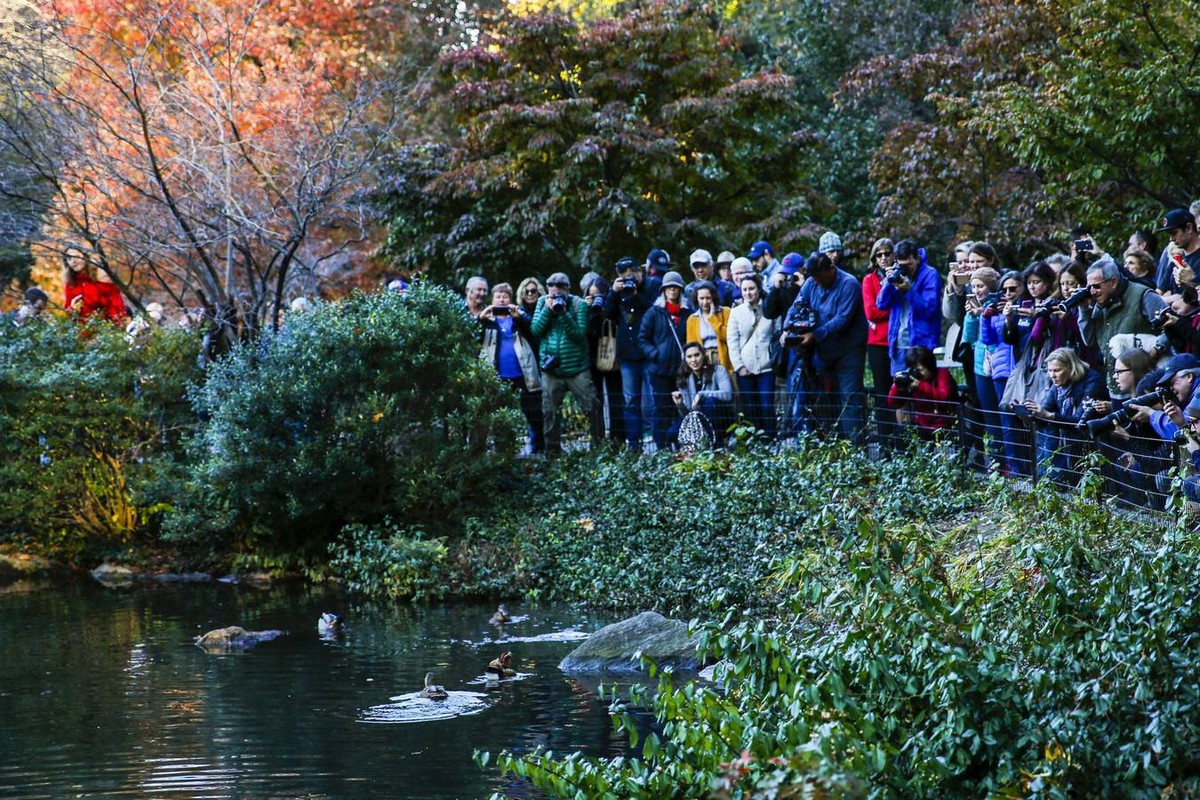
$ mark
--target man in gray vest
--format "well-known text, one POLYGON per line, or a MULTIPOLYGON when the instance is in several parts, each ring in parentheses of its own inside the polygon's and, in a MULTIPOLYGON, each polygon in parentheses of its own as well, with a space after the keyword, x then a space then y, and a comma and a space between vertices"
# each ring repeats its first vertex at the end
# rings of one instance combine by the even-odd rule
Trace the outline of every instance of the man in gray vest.
POLYGON ((1118 355, 1111 352, 1109 345, 1114 336, 1121 334, 1153 334, 1156 316, 1165 306, 1164 300, 1155 292, 1140 284, 1131 282, 1121 275, 1118 266, 1106 253, 1089 267, 1086 276, 1087 285, 1093 304, 1091 310, 1079 309, 1081 332, 1086 343, 1100 351, 1109 374, 1118 355))

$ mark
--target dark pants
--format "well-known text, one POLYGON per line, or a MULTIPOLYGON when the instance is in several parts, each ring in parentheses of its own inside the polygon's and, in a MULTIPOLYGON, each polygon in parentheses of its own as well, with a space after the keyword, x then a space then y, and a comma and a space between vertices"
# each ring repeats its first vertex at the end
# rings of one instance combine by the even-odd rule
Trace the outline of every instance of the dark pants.
POLYGON ((543 453, 545 448, 541 392, 528 390, 524 378, 505 379, 519 394, 521 410, 529 427, 529 436, 532 453, 543 453))
POLYGON ((895 436, 895 414, 888 405, 888 394, 893 383, 890 368, 891 364, 887 345, 867 345, 866 350, 867 365, 872 377, 872 400, 878 433, 881 441, 888 442, 895 436))
POLYGON ((661 450, 666 449, 670 442, 670 432, 676 413, 676 408, 672 395, 677 387, 674 375, 661 375, 651 372, 649 374, 655 404, 652 431, 653 437, 656 447, 661 450))
POLYGON ((592 368, 592 376, 597 396, 598 425, 602 438, 604 438, 604 416, 606 409, 609 420, 607 438, 620 442, 625 440, 625 406, 623 396, 623 382, 620 370, 605 372, 592 368))
POLYGON ((768 438, 774 439, 776 431, 775 418, 774 387, 775 381, 774 372, 770 370, 764 373, 736 376, 742 405, 742 411, 748 422, 764 432, 768 438))

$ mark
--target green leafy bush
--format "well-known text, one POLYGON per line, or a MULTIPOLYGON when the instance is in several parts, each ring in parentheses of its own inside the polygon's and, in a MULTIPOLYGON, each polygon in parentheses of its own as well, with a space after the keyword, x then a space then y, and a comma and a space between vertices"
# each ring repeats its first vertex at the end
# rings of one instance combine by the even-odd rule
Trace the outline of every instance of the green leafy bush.
POLYGON ((462 510, 486 499, 511 468, 518 415, 510 392, 480 358, 477 334, 456 296, 441 288, 417 286, 402 296, 391 292, 317 305, 313 310, 289 316, 282 331, 238 348, 213 366, 207 381, 191 395, 203 422, 193 444, 194 475, 184 492, 184 509, 169 521, 174 538, 212 537, 255 552, 287 552, 305 559, 321 556, 336 533, 349 522, 375 523, 388 516, 435 531, 454 527, 462 510), (488 449, 489 434, 500 446, 488 449))
POLYGON ((15 328, 7 324, 0 335, 0 494, 0 528, 8 545, 84 564, 123 549, 129 543, 147 544, 156 529, 153 523, 169 503, 157 488, 171 470, 183 437, 195 420, 186 401, 186 386, 199 375, 195 363, 198 344, 195 335, 178 329, 157 328, 144 332, 132 345, 121 329, 103 321, 84 329, 71 320, 51 320, 15 328))
POLYGON ((428 540, 422 531, 405 529, 387 519, 377 528, 356 524, 348 525, 330 549, 334 556, 330 565, 334 572, 344 579, 351 590, 375 597, 408 598, 418 601, 441 598, 445 591, 443 563, 448 551, 442 539, 428 540))
MULTIPOLYGON (((1147 545, 1097 525, 1093 504, 1045 497, 1027 502, 1021 530, 1001 530, 997 535, 1011 550, 1003 571, 981 549, 965 560, 916 525, 885 527, 867 516, 841 525, 812 555, 784 564, 779 577, 792 591, 778 618, 744 619, 731 610, 723 622, 701 627, 703 648, 718 664, 719 687, 662 678, 653 699, 635 694, 631 702, 652 705, 657 721, 637 761, 557 758, 546 752, 500 754, 498 766, 561 797, 912 797, 916 798, 1196 796, 1200 744, 1200 691, 1193 678, 1200 661, 1200 610, 1192 600, 1200 590, 1200 553, 1176 537, 1147 545)), ((624 702, 614 704, 621 726, 638 740, 624 702)))

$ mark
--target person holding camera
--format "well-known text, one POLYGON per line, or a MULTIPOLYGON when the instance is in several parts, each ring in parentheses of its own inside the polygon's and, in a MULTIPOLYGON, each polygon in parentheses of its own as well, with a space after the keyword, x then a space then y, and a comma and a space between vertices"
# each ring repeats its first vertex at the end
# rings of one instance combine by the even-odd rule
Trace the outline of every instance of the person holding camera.
MULTIPOLYGON (((980 341, 986 348, 986 369, 996 393, 998 414, 1005 455, 1004 469, 1010 474, 1028 476, 1032 474, 1029 453, 1022 454, 1021 440, 1015 421, 1008 412, 1022 415, 1024 408, 1008 408, 1004 399, 1009 380, 1025 380, 1025 374, 1012 375, 1019 356, 1013 346, 1006 341, 1004 333, 1011 325, 1016 309, 1022 301, 1024 286, 1020 272, 1011 269, 1000 276, 1000 298, 990 298, 980 313, 980 341)), ((1032 439, 1025 439, 1024 443, 1032 445, 1032 439)))
POLYGON ((910 240, 903 240, 894 247, 895 265, 887 274, 875 303, 879 309, 889 311, 888 343, 892 375, 905 369, 904 355, 911 346, 923 346, 933 350, 939 346, 941 335, 941 279, 936 269, 927 263, 925 251, 910 240))
POLYGON ((957 426, 959 401, 958 386, 948 369, 937 367, 937 360, 932 351, 922 346, 909 348, 906 357, 907 369, 896 375, 888 396, 888 405, 895 409, 898 423, 905 425, 915 424, 918 436, 925 441, 935 441, 940 431, 951 431, 957 426))
POLYGON ((1158 294, 1139 284, 1132 283, 1121 275, 1118 267, 1111 257, 1103 254, 1086 270, 1086 284, 1094 305, 1089 313, 1080 313, 1081 331, 1084 341, 1103 356, 1106 369, 1111 370, 1115 355, 1109 345, 1113 337, 1123 334, 1151 334, 1155 328, 1157 315, 1167 305, 1158 294))
POLYGON ((625 439, 627 450, 641 451, 643 432, 643 397, 649 398, 647 410, 652 414, 653 397, 646 366, 646 360, 638 338, 644 317, 652 302, 644 295, 641 268, 632 257, 623 257, 616 262, 617 277, 611 287, 611 297, 605 305, 609 319, 615 322, 617 330, 617 355, 621 376, 625 439))
POLYGON ((1193 276, 1200 273, 1200 232, 1192 209, 1186 208, 1177 208, 1166 212, 1153 232, 1169 234, 1170 243, 1163 251, 1158 262, 1155 279, 1155 284, 1158 291, 1176 293, 1180 290, 1179 277, 1180 270, 1183 266, 1193 276), (1172 257, 1172 248, 1179 252, 1172 257))
POLYGON ((831 407, 837 409, 838 428, 843 438, 856 443, 861 440, 864 427, 863 400, 863 377, 866 357, 867 327, 860 285, 857 279, 835 266, 826 253, 815 253, 804 264, 808 279, 802 286, 798 298, 785 322, 784 333, 794 337, 794 346, 802 351, 812 351, 813 366, 825 386, 834 387, 831 407), (812 317, 798 326, 799 316, 805 312, 799 306, 805 306, 812 311, 812 317))
POLYGON ((1169 293, 1162 295, 1166 306, 1159 314, 1157 319, 1162 329, 1163 344, 1174 354, 1187 353, 1200 354, 1200 309, 1197 302, 1197 289, 1185 285, 1179 293, 1169 293))
POLYGON ((542 407, 542 382, 538 360, 538 355, 529 315, 518 305, 513 305, 512 288, 509 283, 501 283, 492 288, 492 304, 482 309, 478 318, 482 327, 483 337, 481 356, 495 367, 500 378, 513 387, 519 393, 521 410, 529 427, 530 449, 535 454, 545 452, 542 407))
POLYGON ((1066 473, 1073 476, 1072 484, 1078 476, 1074 467, 1081 453, 1084 436, 1081 426, 1096 413, 1096 401, 1108 400, 1108 392, 1103 376, 1080 359, 1073 349, 1064 347, 1055 350, 1046 357, 1046 368, 1050 383, 1039 400, 1027 399, 1023 407, 1038 424, 1037 437, 1037 459, 1039 467, 1046 470, 1045 475, 1058 484, 1066 473))
POLYGON ((660 299, 645 313, 639 333, 638 340, 646 360, 646 367, 654 393, 655 412, 653 418, 652 433, 657 448, 661 450, 669 447, 673 404, 672 393, 675 389, 676 374, 683 358, 683 344, 686 338, 688 316, 682 304, 684 284, 678 272, 670 271, 663 276, 660 299))
POLYGON ((561 453, 562 422, 559 411, 565 394, 569 390, 591 422, 593 439, 596 433, 595 419, 596 396, 589 369, 587 329, 589 306, 581 299, 570 294, 570 280, 563 272, 551 274, 547 282, 548 295, 539 299, 531 325, 532 334, 540 341, 542 380, 542 402, 546 451, 550 454, 561 453))
POLYGON ((868 336, 866 349, 868 368, 872 376, 873 390, 877 404, 892 385, 892 372, 888 349, 888 324, 891 311, 877 307, 876 303, 880 290, 894 264, 894 242, 888 238, 880 238, 875 241, 869 253, 870 268, 861 283, 865 318, 868 323, 868 336))

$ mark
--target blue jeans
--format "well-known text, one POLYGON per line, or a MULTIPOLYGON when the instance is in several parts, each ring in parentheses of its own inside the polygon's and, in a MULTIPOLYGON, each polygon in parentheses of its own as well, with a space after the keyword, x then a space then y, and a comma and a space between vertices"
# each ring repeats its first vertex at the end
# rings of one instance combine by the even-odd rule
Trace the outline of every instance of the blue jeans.
POLYGON ((643 434, 643 393, 649 383, 649 376, 645 361, 624 361, 620 361, 624 413, 624 435, 627 443, 640 447, 643 434))
POLYGON ((823 360, 818 356, 816 360, 816 366, 820 374, 829 376, 837 388, 838 399, 840 403, 839 422, 839 431, 844 438, 853 442, 861 441, 864 425, 864 398, 863 375, 865 364, 865 352, 861 349, 854 349, 830 361, 823 360))
POLYGON ((744 415, 748 422, 764 432, 768 438, 775 438, 774 372, 769 370, 763 373, 747 375, 737 375, 737 381, 744 415))

